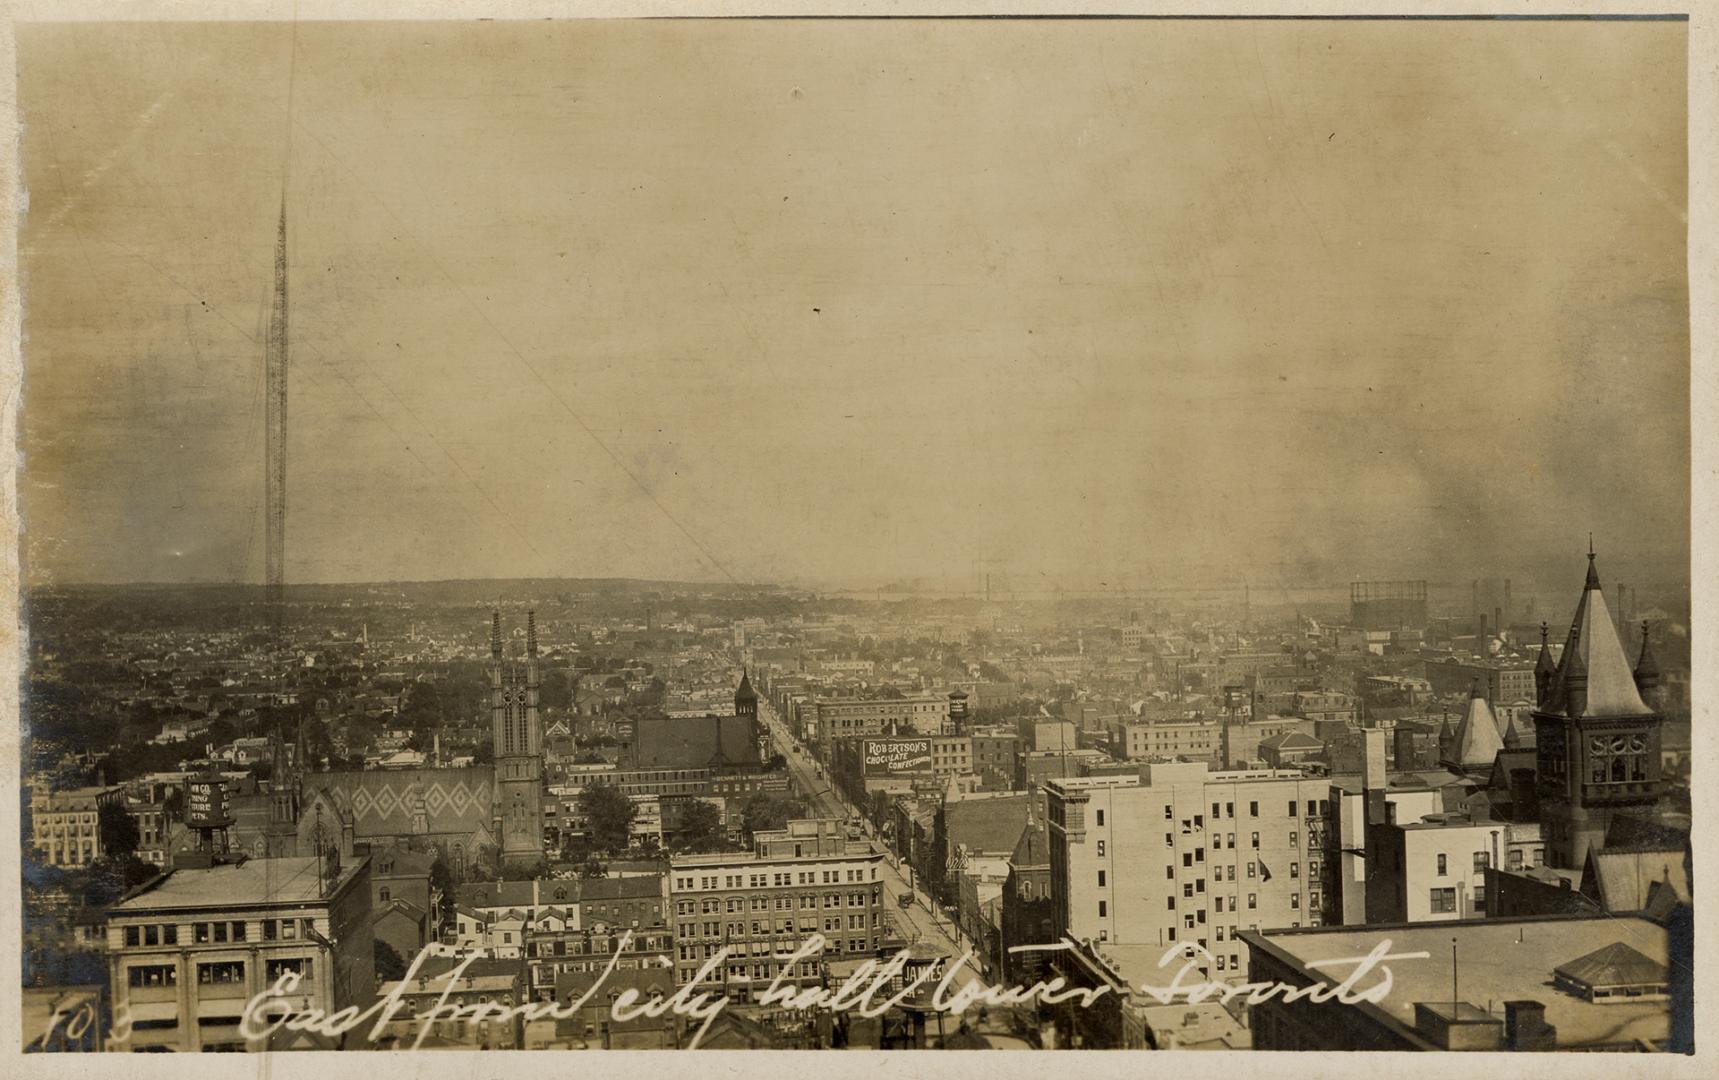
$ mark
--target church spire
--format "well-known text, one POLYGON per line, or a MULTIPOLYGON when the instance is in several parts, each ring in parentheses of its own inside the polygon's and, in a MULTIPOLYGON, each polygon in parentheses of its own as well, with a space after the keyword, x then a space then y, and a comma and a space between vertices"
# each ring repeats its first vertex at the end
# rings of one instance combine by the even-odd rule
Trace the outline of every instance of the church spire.
POLYGON ((1595 590, 1601 588, 1596 565, 1596 554, 1593 544, 1592 534, 1590 532, 1589 537, 1588 564, 1585 590, 1595 590))
POLYGON ((499 660, 502 655, 501 631, 499 611, 494 611, 492 615, 492 620, 490 644, 492 658, 499 660))
POLYGON ((538 652, 534 610, 527 610, 527 631, 526 646, 527 656, 536 657, 538 652))

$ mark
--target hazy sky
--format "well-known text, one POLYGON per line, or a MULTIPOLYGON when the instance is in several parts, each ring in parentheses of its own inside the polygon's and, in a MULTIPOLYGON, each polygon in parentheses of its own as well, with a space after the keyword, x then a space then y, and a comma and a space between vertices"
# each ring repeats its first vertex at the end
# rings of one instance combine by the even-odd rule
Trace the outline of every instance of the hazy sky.
POLYGON ((289 581, 560 575, 752 579, 970 577, 978 569, 1136 581, 1181 565, 1303 576, 1482 576, 1550 567, 1577 587, 1589 528, 1619 574, 1680 574, 1689 554, 1684 24, 967 21, 46 26, 21 28, 18 47, 29 212, 25 225, 24 544, 30 581, 260 580, 262 564, 262 331, 283 181, 291 228, 292 330, 289 581))

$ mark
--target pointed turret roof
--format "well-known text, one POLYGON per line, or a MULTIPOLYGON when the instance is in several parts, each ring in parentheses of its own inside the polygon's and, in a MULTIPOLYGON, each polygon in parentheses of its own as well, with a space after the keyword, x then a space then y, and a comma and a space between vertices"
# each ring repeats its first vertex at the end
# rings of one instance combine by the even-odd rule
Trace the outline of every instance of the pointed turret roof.
POLYGON ((1552 658, 1549 642, 1549 628, 1547 622, 1541 621, 1541 648, 1535 667, 1536 675, 1543 674, 1551 675, 1555 674, 1557 665, 1552 658))
POLYGON ((1530 749, 1535 747, 1537 743, 1536 732, 1522 721, 1521 713, 1513 713, 1507 723, 1503 738, 1503 744, 1506 749, 1530 749))
POLYGON ((1658 679, 1660 672, 1651 648, 1648 622, 1643 621, 1641 625, 1642 642, 1638 659, 1634 669, 1634 674, 1638 686, 1645 686, 1658 679))
POLYGON ((1445 762, 1449 766, 1465 770, 1491 767, 1504 744, 1495 713, 1476 685, 1469 702, 1467 711, 1445 762))
POLYGON ((1606 601, 1595 563, 1595 553, 1590 549, 1586 580, 1545 712, 1550 714, 1578 718, 1649 716, 1653 711, 1643 702, 1606 601), (1569 691, 1580 686, 1586 693, 1572 696, 1569 691))
POLYGON ((742 679, 735 692, 735 702, 755 702, 759 699, 749 679, 749 675, 744 666, 742 679))

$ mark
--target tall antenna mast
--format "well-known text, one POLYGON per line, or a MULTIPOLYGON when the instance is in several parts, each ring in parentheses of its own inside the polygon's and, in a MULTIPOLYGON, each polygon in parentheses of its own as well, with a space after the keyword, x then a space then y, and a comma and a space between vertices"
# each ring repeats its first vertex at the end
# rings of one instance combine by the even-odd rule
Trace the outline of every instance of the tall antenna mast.
POLYGON ((267 329, 265 352, 266 427, 265 438, 265 590, 269 622, 274 635, 277 653, 281 650, 284 613, 289 335, 287 224, 287 197, 290 175, 294 94, 296 76, 297 24, 295 20, 289 41, 288 72, 283 126, 280 209, 270 314, 267 329))
POLYGON ((283 189, 274 266, 274 284, 265 353, 266 411, 265 463, 266 469, 266 595, 271 625, 278 635, 283 623, 287 454, 288 362, 289 358, 288 321, 287 216, 283 189))

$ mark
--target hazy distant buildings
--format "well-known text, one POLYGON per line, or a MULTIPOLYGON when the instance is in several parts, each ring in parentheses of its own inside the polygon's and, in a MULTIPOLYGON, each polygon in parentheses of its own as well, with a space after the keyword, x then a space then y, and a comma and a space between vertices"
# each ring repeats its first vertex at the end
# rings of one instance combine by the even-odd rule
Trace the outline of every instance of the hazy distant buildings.
POLYGON ((1427 589, 1425 580, 1400 580, 1396 581, 1359 581, 1351 583, 1349 621, 1355 627, 1368 630, 1392 630, 1402 627, 1424 627, 1427 622, 1427 589))
POLYGON ((1534 664, 1525 660, 1485 660, 1452 657, 1426 661, 1424 665, 1425 676, 1434 694, 1442 696, 1468 693, 1476 685, 1489 703, 1496 705, 1533 700, 1536 692, 1534 664))

